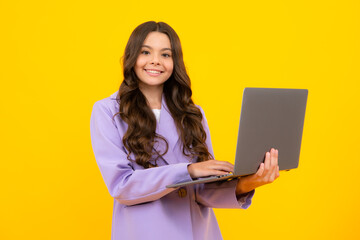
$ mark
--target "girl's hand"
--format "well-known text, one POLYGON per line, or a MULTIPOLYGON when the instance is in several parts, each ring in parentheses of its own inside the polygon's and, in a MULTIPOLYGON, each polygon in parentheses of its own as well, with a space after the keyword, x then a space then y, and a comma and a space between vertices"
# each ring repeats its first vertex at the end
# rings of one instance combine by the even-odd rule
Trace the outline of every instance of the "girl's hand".
POLYGON ((260 164, 258 171, 254 174, 240 178, 237 184, 236 190, 236 194, 239 195, 250 191, 256 188, 266 184, 271 183, 276 179, 279 177, 278 154, 278 150, 272 148, 270 152, 266 152, 265 162, 260 164))
POLYGON ((233 172, 234 167, 231 163, 223 161, 213 160, 208 160, 201 162, 195 163, 188 165, 188 171, 192 179, 193 178, 206 177, 211 176, 227 174, 231 172, 233 172))

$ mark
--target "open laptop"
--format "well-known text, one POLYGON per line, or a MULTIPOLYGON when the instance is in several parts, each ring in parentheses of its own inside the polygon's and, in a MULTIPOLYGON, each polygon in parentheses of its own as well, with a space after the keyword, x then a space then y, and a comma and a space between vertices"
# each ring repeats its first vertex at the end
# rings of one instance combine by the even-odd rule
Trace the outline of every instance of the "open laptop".
POLYGON ((286 170, 293 169, 298 167, 306 106, 308 93, 308 89, 291 89, 269 88, 244 88, 242 104, 235 159, 234 172, 230 174, 200 178, 195 180, 168 185, 167 188, 174 188, 188 185, 228 180, 255 173, 260 165, 264 160, 266 152, 272 148, 279 149, 278 163, 280 170, 286 170))

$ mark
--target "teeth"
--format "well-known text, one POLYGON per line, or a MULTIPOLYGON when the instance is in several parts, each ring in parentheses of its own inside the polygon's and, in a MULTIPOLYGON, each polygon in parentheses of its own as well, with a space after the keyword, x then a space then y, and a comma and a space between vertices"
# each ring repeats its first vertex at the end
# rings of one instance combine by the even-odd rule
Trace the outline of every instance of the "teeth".
POLYGON ((160 71, 149 70, 145 70, 148 72, 153 73, 160 73, 160 71))

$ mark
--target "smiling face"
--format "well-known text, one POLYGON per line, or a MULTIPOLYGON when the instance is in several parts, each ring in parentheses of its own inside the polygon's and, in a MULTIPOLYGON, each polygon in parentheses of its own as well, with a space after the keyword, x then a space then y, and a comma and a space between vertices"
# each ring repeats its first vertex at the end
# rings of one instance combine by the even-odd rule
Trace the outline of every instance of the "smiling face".
POLYGON ((170 41, 167 35, 163 33, 157 32, 150 32, 147 36, 142 45, 141 50, 134 67, 135 72, 140 81, 139 84, 140 89, 156 87, 154 88, 162 88, 165 81, 169 79, 173 71, 173 61, 170 41))

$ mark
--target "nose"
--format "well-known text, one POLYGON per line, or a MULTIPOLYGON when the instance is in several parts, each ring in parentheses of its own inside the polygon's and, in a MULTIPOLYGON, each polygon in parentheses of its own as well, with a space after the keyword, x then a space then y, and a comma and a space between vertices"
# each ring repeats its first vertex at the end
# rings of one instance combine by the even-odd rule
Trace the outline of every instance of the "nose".
POLYGON ((151 64, 155 65, 159 65, 160 63, 160 59, 158 55, 157 54, 153 54, 153 58, 151 60, 151 64))

